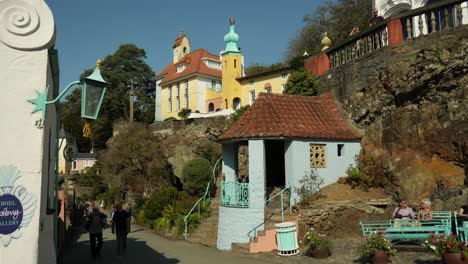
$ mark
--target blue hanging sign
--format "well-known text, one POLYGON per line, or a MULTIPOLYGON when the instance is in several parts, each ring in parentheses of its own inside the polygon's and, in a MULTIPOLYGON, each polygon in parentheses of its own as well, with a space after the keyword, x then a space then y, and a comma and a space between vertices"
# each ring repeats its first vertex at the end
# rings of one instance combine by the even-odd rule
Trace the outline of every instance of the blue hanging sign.
POLYGON ((16 196, 9 194, 5 194, 0 196, 0 234, 7 235, 12 233, 17 230, 20 226, 22 222, 23 216, 23 207, 20 201, 16 196))

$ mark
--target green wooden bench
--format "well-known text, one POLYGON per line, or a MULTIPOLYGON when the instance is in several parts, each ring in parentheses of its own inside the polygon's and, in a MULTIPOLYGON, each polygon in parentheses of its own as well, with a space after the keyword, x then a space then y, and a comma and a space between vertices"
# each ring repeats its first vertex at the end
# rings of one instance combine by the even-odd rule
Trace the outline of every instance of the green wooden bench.
POLYGON ((425 240, 432 234, 440 234, 449 235, 451 232, 451 211, 435 211, 432 220, 426 221, 414 222, 410 220, 406 221, 401 221, 395 225, 395 220, 365 221, 359 221, 364 236, 366 237, 373 233, 382 233, 388 238, 392 240, 392 243, 396 243, 404 241, 418 241, 425 240), (412 223, 420 223, 417 225, 412 226, 412 223))

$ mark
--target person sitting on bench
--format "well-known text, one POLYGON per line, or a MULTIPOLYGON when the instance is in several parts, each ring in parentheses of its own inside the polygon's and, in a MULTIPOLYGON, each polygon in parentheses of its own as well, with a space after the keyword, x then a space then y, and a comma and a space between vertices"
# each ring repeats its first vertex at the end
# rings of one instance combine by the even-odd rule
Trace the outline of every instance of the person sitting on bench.
POLYGON ((395 227, 402 226, 410 225, 409 221, 410 219, 414 221, 415 219, 415 215, 412 209, 413 208, 411 208, 407 206, 407 202, 404 198, 399 201, 399 207, 395 208, 395 209, 392 214, 392 219, 395 220, 395 227))
POLYGON ((431 202, 430 200, 425 198, 421 200, 421 208, 418 212, 417 217, 418 220, 423 221, 432 220, 433 218, 433 210, 429 207, 431 206, 431 202))

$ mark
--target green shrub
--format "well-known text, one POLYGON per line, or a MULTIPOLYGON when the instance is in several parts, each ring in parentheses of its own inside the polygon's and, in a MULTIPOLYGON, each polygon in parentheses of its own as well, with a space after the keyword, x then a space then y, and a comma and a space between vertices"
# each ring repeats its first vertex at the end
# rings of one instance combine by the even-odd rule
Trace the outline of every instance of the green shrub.
POLYGON ((346 171, 347 177, 348 175, 347 182, 353 187, 359 187, 365 190, 367 190, 372 187, 387 188, 391 188, 398 185, 398 181, 395 175, 390 171, 389 164, 389 158, 384 155, 374 155, 363 152, 356 159, 357 166, 349 166, 346 171))
POLYGON ((149 220, 155 220, 161 217, 164 209, 168 205, 174 204, 178 197, 178 190, 174 187, 168 187, 158 192, 154 192, 151 196, 146 202, 144 208, 144 217, 149 220))
POLYGON ((192 110, 187 108, 183 108, 179 111, 178 115, 182 120, 186 120, 190 115, 192 111, 190 111, 192 110))
POLYGON ((211 172, 212 168, 209 161, 203 158, 197 158, 189 161, 184 167, 182 173, 182 181, 184 190, 191 195, 198 197, 202 195, 205 191, 207 183, 211 180, 211 172))

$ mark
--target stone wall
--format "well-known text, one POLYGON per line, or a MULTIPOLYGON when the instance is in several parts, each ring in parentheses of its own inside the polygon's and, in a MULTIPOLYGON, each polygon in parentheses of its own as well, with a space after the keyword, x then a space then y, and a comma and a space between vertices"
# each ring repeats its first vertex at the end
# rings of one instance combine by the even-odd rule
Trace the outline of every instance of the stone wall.
POLYGON ((448 188, 463 185, 468 169, 467 115, 468 95, 468 25, 435 33, 410 40, 406 40, 401 44, 392 48, 384 48, 331 70, 319 78, 324 90, 334 89, 346 115, 361 129, 365 131, 362 143, 368 150, 384 151, 392 158, 391 167, 402 183, 400 194, 412 200, 433 196, 438 185, 442 184, 448 188))

